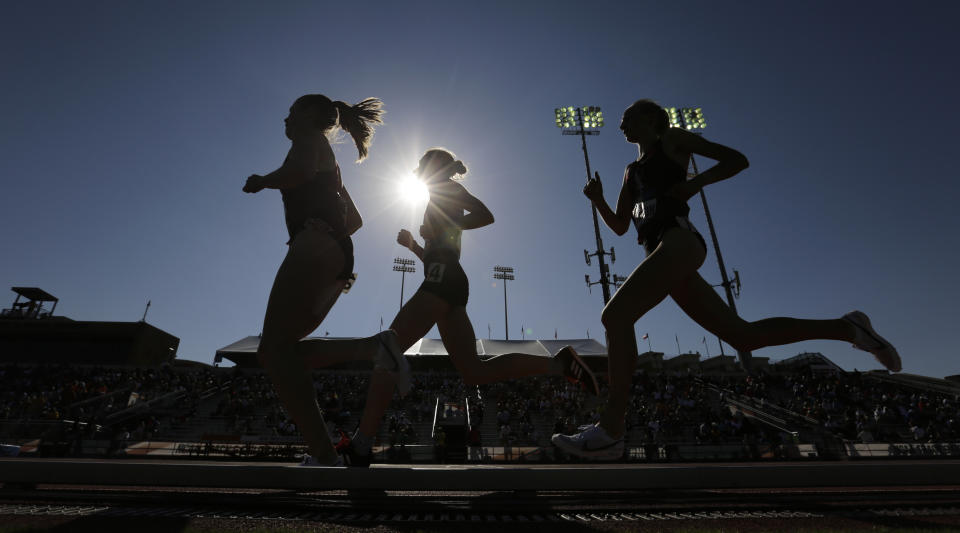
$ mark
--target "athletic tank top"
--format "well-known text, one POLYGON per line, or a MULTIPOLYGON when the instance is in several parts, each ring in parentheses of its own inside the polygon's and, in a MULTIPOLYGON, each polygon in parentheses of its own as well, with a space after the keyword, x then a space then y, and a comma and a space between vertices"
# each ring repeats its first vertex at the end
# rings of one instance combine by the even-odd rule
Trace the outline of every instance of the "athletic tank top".
POLYGON ((332 229, 335 236, 339 238, 346 236, 346 203, 340 195, 342 184, 339 166, 332 171, 318 172, 310 179, 295 187, 281 190, 287 228, 290 240, 303 229, 305 223, 310 219, 320 219, 327 223, 332 229))
POLYGON ((672 214, 686 216, 690 211, 686 203, 664 195, 674 186, 686 180, 686 170, 664 153, 661 141, 659 141, 639 160, 631 163, 627 166, 626 175, 627 185, 635 205, 632 213, 635 226, 642 242, 645 234, 644 227, 653 221, 672 214), (658 208, 657 203, 664 204, 658 208))
POLYGON ((627 168, 627 178, 633 197, 634 202, 637 202, 659 198, 674 186, 686 180, 686 170, 664 153, 661 141, 657 141, 653 148, 639 160, 629 164, 627 168))
POLYGON ((430 198, 424 214, 423 223, 433 229, 434 239, 425 239, 425 254, 442 252, 454 254, 458 260, 461 252, 461 241, 462 229, 453 222, 464 216, 464 210, 460 205, 457 197, 462 187, 457 184, 447 186, 439 186, 439 190, 431 191, 430 198))

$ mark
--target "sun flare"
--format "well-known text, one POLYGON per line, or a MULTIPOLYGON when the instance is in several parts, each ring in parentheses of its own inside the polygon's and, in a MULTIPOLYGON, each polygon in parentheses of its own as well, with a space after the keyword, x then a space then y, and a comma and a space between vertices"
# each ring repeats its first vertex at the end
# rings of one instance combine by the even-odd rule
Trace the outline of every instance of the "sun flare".
POLYGON ((398 183, 398 195, 410 204, 414 204, 426 203, 429 198, 428 190, 425 184, 414 176, 410 175, 401 179, 398 183))

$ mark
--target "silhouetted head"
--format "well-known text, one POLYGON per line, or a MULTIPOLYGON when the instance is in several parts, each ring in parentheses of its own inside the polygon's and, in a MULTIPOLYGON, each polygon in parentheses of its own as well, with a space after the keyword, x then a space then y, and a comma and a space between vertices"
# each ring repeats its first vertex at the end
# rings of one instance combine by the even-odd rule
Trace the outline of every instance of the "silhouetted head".
POLYGON ((665 110, 652 100, 642 99, 635 102, 625 110, 620 124, 620 128, 629 143, 649 144, 657 141, 660 137, 669 127, 669 118, 665 110))
POLYGON ((367 98, 352 106, 341 101, 332 101, 324 95, 313 94, 302 96, 296 100, 290 109, 289 115, 285 118, 285 134, 290 140, 319 133, 330 134, 338 126, 348 133, 353 139, 358 150, 358 162, 366 157, 374 131, 374 124, 382 124, 382 101, 376 98, 367 98))
POLYGON ((413 172, 428 185, 440 182, 449 179, 460 179, 453 176, 457 176, 461 177, 467 173, 467 169, 461 161, 457 160, 455 155, 451 152, 443 148, 432 148, 425 153, 420 159, 418 168, 413 172))

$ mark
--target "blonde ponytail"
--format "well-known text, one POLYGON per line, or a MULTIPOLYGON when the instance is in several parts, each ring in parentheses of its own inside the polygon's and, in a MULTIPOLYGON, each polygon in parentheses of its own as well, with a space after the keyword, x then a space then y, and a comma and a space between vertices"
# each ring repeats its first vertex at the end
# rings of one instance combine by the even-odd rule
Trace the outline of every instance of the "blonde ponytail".
POLYGON ((357 162, 361 161, 368 155, 368 149, 371 144, 374 131, 374 124, 382 124, 383 104, 379 98, 367 98, 352 106, 342 101, 334 101, 333 103, 339 114, 339 126, 353 138, 359 154, 357 162))

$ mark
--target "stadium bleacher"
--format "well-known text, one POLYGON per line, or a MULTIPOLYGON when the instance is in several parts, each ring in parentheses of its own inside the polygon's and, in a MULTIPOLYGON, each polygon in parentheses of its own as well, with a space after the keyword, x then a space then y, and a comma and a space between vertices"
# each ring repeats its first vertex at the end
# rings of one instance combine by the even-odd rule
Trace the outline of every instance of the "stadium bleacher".
MULTIPOLYGON (((803 354, 756 375, 684 371, 638 371, 633 378, 625 461, 799 459, 803 458, 950 457, 960 456, 960 386, 952 382, 920 377, 842 371, 819 354, 803 354)), ((165 366, 152 368, 18 364, 0 367, 0 443, 19 446, 21 455, 78 456, 154 455, 291 459, 303 447, 296 428, 280 406, 269 378, 259 369, 165 366)), ((435 461, 461 457, 469 461, 513 460, 566 461, 548 442, 553 432, 570 432, 599 418, 598 403, 559 377, 532 378, 468 388, 456 373, 429 370, 414 372, 414 391, 404 400, 395 399, 382 424, 374 446, 378 461, 435 461), (452 455, 446 442, 440 455, 435 448, 434 428, 457 419, 471 445, 452 455)), ((362 370, 315 371, 317 397, 335 441, 355 428, 363 408, 368 374, 362 370)))

